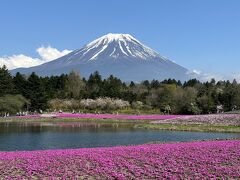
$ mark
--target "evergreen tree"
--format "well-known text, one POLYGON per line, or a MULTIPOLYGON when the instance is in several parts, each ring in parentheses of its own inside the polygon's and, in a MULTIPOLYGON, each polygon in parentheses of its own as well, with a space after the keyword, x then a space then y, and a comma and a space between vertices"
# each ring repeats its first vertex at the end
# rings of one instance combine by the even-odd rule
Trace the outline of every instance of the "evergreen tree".
POLYGON ((87 87, 88 97, 91 98, 96 99, 94 98, 101 97, 102 95, 102 80, 101 76, 97 70, 96 72, 95 72, 89 76, 89 78, 87 82, 87 87))
POLYGON ((14 90, 16 94, 20 94, 24 96, 26 96, 27 90, 26 91, 27 85, 27 81, 25 77, 21 74, 20 74, 18 71, 14 77, 13 76, 14 90))
POLYGON ((110 76, 107 80, 103 82, 104 92, 102 94, 107 97, 117 98, 121 98, 122 83, 120 79, 117 78, 112 75, 110 75, 110 76))
POLYGON ((8 70, 5 65, 1 68, 0 69, 0 96, 2 96, 8 94, 12 94, 14 90, 13 80, 11 75, 8 71, 8 70))
POLYGON ((46 94, 45 89, 41 80, 35 73, 33 73, 29 76, 27 84, 27 91, 26 95, 27 99, 29 99, 31 104, 29 108, 30 111, 36 111, 45 110, 47 107, 47 102, 48 100, 46 94))

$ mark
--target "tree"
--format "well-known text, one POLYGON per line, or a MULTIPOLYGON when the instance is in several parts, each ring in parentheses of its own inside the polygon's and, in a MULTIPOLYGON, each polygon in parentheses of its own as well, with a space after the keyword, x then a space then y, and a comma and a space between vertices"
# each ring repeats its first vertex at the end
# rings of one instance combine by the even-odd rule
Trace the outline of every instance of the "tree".
POLYGON ((112 75, 110 75, 110 77, 106 80, 103 81, 103 92, 101 94, 106 97, 117 98, 121 98, 122 84, 121 80, 117 78, 112 75))
POLYGON ((200 112, 199 108, 198 108, 196 103, 197 95, 197 90, 195 88, 191 87, 186 87, 184 90, 184 94, 182 98, 182 103, 183 101, 182 108, 181 112, 185 114, 199 114, 200 112))
POLYGON ((135 83, 132 81, 131 80, 129 87, 131 88, 135 86, 135 83))
POLYGON ((147 80, 143 81, 142 83, 146 88, 147 86, 148 91, 150 88, 150 82, 147 80))
POLYGON ((21 74, 20 74, 18 71, 14 77, 13 76, 14 90, 16 94, 20 94, 24 96, 26 96, 27 90, 26 91, 27 85, 27 81, 25 77, 21 74))
POLYGON ((82 94, 85 87, 85 85, 80 76, 80 74, 74 71, 71 71, 69 75, 68 76, 66 83, 66 87, 64 88, 66 88, 67 96, 71 98, 76 98, 76 99, 80 98, 82 94))
POLYGON ((160 109, 163 111, 165 111, 165 107, 167 106, 171 106, 170 107, 174 106, 174 98, 173 100, 174 94, 177 88, 175 84, 167 84, 165 85, 164 85, 162 89, 159 93, 158 100, 160 109))
POLYGON ((27 84, 27 91, 26 95, 27 99, 29 99, 31 104, 29 108, 31 108, 28 110, 34 111, 45 110, 47 107, 47 102, 48 100, 46 94, 45 87, 44 87, 42 82, 40 78, 34 73, 33 73, 29 76, 27 84))
POLYGON ((164 110, 165 113, 169 114, 171 111, 171 107, 169 105, 165 105, 164 110))
POLYGON ((13 93, 14 88, 13 83, 12 77, 5 65, 1 68, 0 69, 0 96, 3 96, 4 95, 13 93))
POLYGON ((152 80, 151 83, 151 88, 159 88, 160 86, 160 84, 158 80, 152 80))
POLYGON ((171 109, 174 105, 174 96, 176 89, 177 91, 177 86, 174 84, 165 84, 161 87, 156 89, 156 88, 151 89, 148 96, 146 98, 146 103, 151 106, 155 108, 159 108, 163 113, 165 111, 165 107, 170 105, 171 109))
POLYGON ((227 82, 227 83, 222 94, 220 94, 219 100, 220 98, 220 103, 223 104, 225 112, 226 111, 231 111, 235 106, 240 107, 240 85, 235 82, 237 81, 233 81, 233 83, 227 82))
POLYGON ((87 87, 88 97, 91 98, 95 99, 96 98, 101 96, 102 94, 102 80, 101 76, 97 70, 96 72, 95 72, 89 76, 89 78, 87 82, 87 87))
POLYGON ((193 87, 201 82, 196 79, 190 79, 189 81, 185 82, 183 86, 186 87, 193 87))
POLYGON ((140 101, 134 101, 136 102, 132 102, 132 108, 135 109, 141 109, 143 107, 143 103, 140 101))

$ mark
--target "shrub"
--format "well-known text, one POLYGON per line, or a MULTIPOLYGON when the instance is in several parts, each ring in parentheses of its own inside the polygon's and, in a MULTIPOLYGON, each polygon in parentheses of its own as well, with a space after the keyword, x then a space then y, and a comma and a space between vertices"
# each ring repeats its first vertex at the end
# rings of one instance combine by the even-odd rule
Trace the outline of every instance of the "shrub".
POLYGON ((15 114, 20 111, 22 111, 24 107, 26 108, 29 103, 22 95, 7 95, 0 97, 0 114, 3 115, 6 113, 15 114))

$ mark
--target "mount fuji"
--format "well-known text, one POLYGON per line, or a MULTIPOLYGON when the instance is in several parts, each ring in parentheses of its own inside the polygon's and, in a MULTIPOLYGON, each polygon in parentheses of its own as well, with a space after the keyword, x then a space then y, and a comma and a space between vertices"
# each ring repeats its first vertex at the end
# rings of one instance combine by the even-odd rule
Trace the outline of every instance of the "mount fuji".
POLYGON ((55 60, 43 64, 38 66, 27 68, 20 68, 12 70, 11 73, 14 74, 18 72, 25 74, 35 73, 42 76, 57 75, 64 73, 68 73, 72 70, 79 71, 82 77, 87 77, 95 71, 99 71, 101 75, 105 78, 112 74, 124 81, 134 81, 151 80, 156 79, 160 80, 172 78, 183 81, 190 79, 195 74, 188 74, 189 70, 160 55, 160 54, 143 44, 129 34, 114 34, 110 33, 99 38, 91 42, 83 47, 55 60))

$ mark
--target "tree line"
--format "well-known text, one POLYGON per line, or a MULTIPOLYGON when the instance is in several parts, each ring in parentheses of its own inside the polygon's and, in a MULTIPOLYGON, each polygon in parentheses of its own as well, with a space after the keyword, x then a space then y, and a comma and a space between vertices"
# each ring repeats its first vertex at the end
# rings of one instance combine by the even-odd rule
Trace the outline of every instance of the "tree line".
POLYGON ((7 112, 12 114, 21 111, 29 111, 31 112, 50 109, 52 110, 60 107, 67 110, 90 109, 115 109, 120 108, 137 109, 146 111, 155 110, 160 113, 185 114, 197 114, 216 113, 219 107, 226 111, 237 110, 240 106, 240 84, 235 80, 231 81, 219 81, 217 82, 213 79, 207 82, 201 82, 196 79, 192 79, 183 83, 172 79, 162 81, 154 80, 150 81, 146 80, 138 83, 134 82, 123 82, 118 78, 111 75, 104 80, 97 71, 91 74, 88 79, 81 78, 79 73, 73 71, 68 74, 63 74, 58 76, 42 77, 34 73, 27 76, 19 73, 13 76, 9 72, 6 66, 0 67, 0 115, 7 112))

